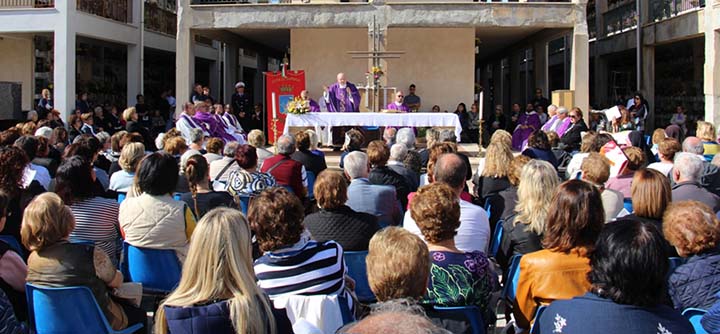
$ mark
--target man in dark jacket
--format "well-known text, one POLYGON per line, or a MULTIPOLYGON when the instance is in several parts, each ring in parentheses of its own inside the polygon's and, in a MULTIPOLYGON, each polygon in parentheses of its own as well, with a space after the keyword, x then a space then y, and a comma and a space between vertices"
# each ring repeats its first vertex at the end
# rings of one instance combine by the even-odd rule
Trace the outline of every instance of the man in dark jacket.
POLYGON ((587 125, 584 122, 581 110, 578 108, 574 108, 569 112, 569 116, 571 120, 571 125, 569 129, 564 133, 560 140, 563 145, 565 150, 569 152, 577 151, 580 149, 582 137, 580 133, 588 131, 587 125))
POLYGON ((249 116, 252 111, 253 106, 252 102, 247 94, 245 94, 245 86, 244 82, 240 81, 235 86, 236 93, 232 95, 231 102, 231 107, 232 111, 238 118, 242 118, 246 116, 249 116))

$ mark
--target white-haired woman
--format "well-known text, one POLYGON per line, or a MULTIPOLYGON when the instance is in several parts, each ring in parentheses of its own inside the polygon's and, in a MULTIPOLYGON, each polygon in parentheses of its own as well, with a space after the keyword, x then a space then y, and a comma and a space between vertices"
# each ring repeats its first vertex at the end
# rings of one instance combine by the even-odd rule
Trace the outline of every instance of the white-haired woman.
POLYGON ((498 253, 497 260, 503 270, 507 270, 508 262, 513 255, 529 253, 543 249, 542 244, 542 238, 548 213, 550 208, 553 195, 560 181, 555 169, 549 162, 538 160, 531 160, 522 168, 518 189, 518 201, 515 209, 516 214, 509 217, 503 222, 504 233, 498 253))
POLYGON ((207 213, 199 223, 193 235, 178 287, 171 293, 158 309, 155 326, 155 333, 161 334, 172 333, 214 333, 218 334, 267 333, 283 333, 290 332, 290 326, 286 316, 279 312, 274 312, 269 301, 261 289, 257 286, 252 263, 251 234, 248 222, 241 212, 226 208, 216 208, 207 213))

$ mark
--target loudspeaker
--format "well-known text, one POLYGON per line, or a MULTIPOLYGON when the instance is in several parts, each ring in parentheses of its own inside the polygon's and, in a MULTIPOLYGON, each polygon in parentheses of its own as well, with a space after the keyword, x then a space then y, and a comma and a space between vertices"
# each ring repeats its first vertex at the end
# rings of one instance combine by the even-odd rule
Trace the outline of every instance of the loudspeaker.
POLYGON ((22 92, 22 87, 21 83, 15 82, 0 82, 0 120, 23 120, 21 106, 22 92))

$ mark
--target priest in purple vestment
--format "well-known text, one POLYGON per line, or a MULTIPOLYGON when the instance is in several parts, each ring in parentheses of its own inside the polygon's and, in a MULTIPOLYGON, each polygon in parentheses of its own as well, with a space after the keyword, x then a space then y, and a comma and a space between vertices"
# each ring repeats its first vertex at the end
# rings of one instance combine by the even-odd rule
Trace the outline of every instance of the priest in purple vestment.
POLYGON ((529 137, 531 133, 540 128, 540 120, 538 114, 536 113, 532 104, 528 104, 525 112, 519 116, 518 120, 518 124, 515 129, 512 136, 512 147, 514 150, 521 151, 522 147, 529 137))
POLYGON ((359 92, 354 84, 347 81, 344 73, 339 73, 337 76, 337 82, 332 85, 328 88, 324 97, 327 104, 328 110, 330 112, 358 112, 361 98, 359 92))
POLYGON ((234 141, 237 139, 225 131, 225 127, 215 116, 215 115, 209 112, 207 104, 203 103, 197 103, 195 107, 195 115, 193 116, 193 120, 207 131, 211 137, 221 138, 226 142, 234 141))
POLYGON ((410 112, 410 108, 404 103, 404 95, 402 91, 397 91, 395 96, 395 100, 394 102, 387 105, 386 109, 391 110, 397 110, 398 112, 405 113, 410 112))
POLYGON ((320 107, 318 103, 316 101, 309 97, 309 94, 307 90, 303 90, 300 95, 301 99, 307 103, 309 108, 310 113, 311 112, 320 112, 320 107))

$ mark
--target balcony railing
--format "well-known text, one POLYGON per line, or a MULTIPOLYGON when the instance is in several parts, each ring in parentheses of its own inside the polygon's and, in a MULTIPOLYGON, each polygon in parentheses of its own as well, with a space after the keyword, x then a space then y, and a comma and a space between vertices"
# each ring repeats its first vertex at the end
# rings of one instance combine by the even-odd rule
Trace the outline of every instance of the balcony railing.
MULTIPOLYGON (((302 4, 306 3, 313 4, 324 4, 347 3, 367 3, 371 1, 367 0, 191 0, 191 5, 218 5, 241 4, 302 4)), ((449 2, 456 3, 483 3, 488 2, 497 3, 520 2, 520 0, 454 0, 450 1, 442 0, 392 0, 387 2, 389 4, 412 3, 419 3, 440 4, 449 2)), ((568 3, 572 0, 526 0, 526 2, 559 2, 568 3)))
POLYGON ((77 0, 77 9, 80 11, 125 23, 132 22, 132 5, 130 0, 77 0))
POLYGON ((649 5, 649 10, 650 22, 661 20, 676 16, 685 12, 700 8, 705 7, 705 0, 650 0, 649 5))
POLYGON ((177 32, 177 14, 173 11, 150 4, 145 4, 145 27, 149 30, 168 35, 175 36, 177 32))
POLYGON ((0 9, 13 9, 36 8, 50 8, 54 7, 54 0, 0 0, 0 9))
POLYGON ((604 28, 603 35, 607 36, 623 32, 637 26, 636 3, 633 1, 629 1, 618 6, 610 10, 603 14, 604 22, 604 28))

